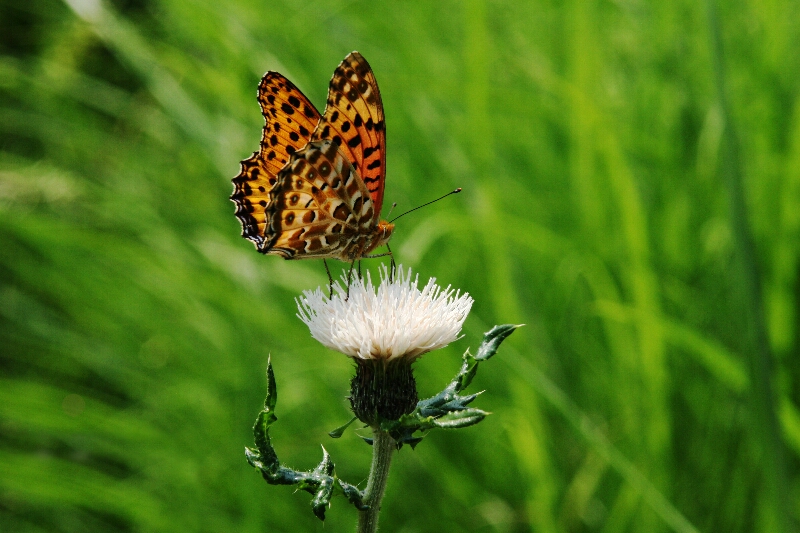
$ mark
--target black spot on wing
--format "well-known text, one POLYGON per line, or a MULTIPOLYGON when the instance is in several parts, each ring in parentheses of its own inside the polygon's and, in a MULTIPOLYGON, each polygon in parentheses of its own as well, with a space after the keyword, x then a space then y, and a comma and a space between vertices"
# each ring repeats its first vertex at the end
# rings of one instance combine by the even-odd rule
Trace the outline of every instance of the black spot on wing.
POLYGON ((349 214, 349 210, 343 202, 334 210, 333 214, 334 218, 339 220, 346 221, 349 214))

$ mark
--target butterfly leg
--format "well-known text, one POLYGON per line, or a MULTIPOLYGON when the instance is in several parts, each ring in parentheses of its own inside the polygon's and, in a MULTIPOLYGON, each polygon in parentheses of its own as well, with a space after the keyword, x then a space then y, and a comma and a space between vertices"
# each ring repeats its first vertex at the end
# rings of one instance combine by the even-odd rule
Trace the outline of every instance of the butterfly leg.
POLYGON ((390 257, 390 274, 389 278, 390 284, 393 280, 393 276, 396 269, 396 265, 394 257, 392 252, 390 248, 389 247, 388 243, 386 243, 388 254, 390 257))
POLYGON ((358 263, 358 277, 359 279, 363 279, 362 276, 361 266, 362 266, 361 260, 359 258, 358 263))
MULTIPOLYGON (((391 260, 390 266, 389 281, 392 282, 393 278, 393 274, 396 269, 396 265, 393 254, 390 249, 387 253, 368 255, 362 257, 368 259, 390 256, 391 260)), ((388 249, 388 243, 387 246, 388 249)))
POLYGON ((345 301, 349 301, 349 293, 350 289, 351 277, 356 260, 354 258, 353 260, 348 271, 347 280, 347 288, 345 301))
POLYGON ((323 258, 323 262, 329 279, 329 299, 333 298, 332 297, 332 291, 333 281, 326 259, 323 258))

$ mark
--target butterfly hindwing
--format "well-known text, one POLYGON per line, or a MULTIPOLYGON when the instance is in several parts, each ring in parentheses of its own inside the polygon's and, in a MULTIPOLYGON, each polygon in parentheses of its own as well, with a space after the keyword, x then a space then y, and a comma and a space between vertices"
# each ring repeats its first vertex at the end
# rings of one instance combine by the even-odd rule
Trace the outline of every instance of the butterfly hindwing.
POLYGON ((270 201, 267 213, 267 233, 270 237, 259 250, 265 253, 277 254, 287 258, 342 257, 345 250, 359 235, 369 231, 373 224, 374 204, 368 190, 342 150, 331 140, 311 141, 304 149, 292 155, 289 162, 278 174, 276 183, 270 194, 270 201))
POLYGON ((376 79, 371 68, 365 59, 357 52, 351 52, 336 69, 330 83, 327 103, 324 114, 312 136, 312 140, 330 139, 339 144, 342 151, 358 172, 370 195, 374 205, 374 218, 376 223, 382 206, 386 173, 385 150, 385 122, 382 102, 376 79))
POLYGON ((265 119, 260 150, 241 163, 241 172, 233 179, 234 191, 231 198, 236 204, 236 215, 242 224, 243 236, 254 242, 259 250, 264 246, 267 221, 267 211, 270 200, 270 191, 276 182, 277 175, 295 152, 307 144, 320 119, 319 113, 301 91, 280 73, 266 72, 259 85, 258 98, 265 119))

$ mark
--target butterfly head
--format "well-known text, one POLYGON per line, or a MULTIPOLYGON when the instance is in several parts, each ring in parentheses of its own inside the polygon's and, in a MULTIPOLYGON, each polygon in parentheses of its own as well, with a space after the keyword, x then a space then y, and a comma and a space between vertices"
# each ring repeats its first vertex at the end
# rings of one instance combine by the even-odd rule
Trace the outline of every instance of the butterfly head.
POLYGON ((377 225, 374 236, 375 240, 372 248, 376 248, 385 244, 389 241, 394 230, 395 224, 382 220, 377 225))

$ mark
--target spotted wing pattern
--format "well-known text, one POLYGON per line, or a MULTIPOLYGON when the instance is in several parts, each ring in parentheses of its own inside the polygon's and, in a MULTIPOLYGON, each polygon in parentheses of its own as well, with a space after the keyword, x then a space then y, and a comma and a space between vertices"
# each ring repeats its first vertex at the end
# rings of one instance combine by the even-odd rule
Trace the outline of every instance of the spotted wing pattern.
POLYGON ((336 69, 330 83, 326 108, 324 114, 312 136, 312 140, 330 139, 339 144, 342 151, 358 172, 365 184, 374 203, 375 223, 380 215, 383 199, 386 173, 385 150, 385 124, 383 106, 376 79, 370 66, 359 52, 351 52, 336 69))
POLYGON ((265 121, 260 150, 241 163, 241 172, 233 179, 234 191, 231 197, 236 206, 236 215, 242 225, 244 237, 253 241, 259 250, 264 246, 270 196, 269 192, 276 182, 277 175, 295 152, 306 146, 320 119, 319 112, 295 85, 279 73, 270 71, 266 73, 259 85, 258 98, 265 121))
POLYGON ((259 249, 262 253, 277 254, 287 259, 314 258, 336 258, 348 261, 360 255, 365 236, 374 229, 374 203, 364 182, 338 145, 331 140, 311 141, 305 148, 292 155, 288 164, 278 173, 275 185, 271 191, 267 212, 267 239, 259 249))

